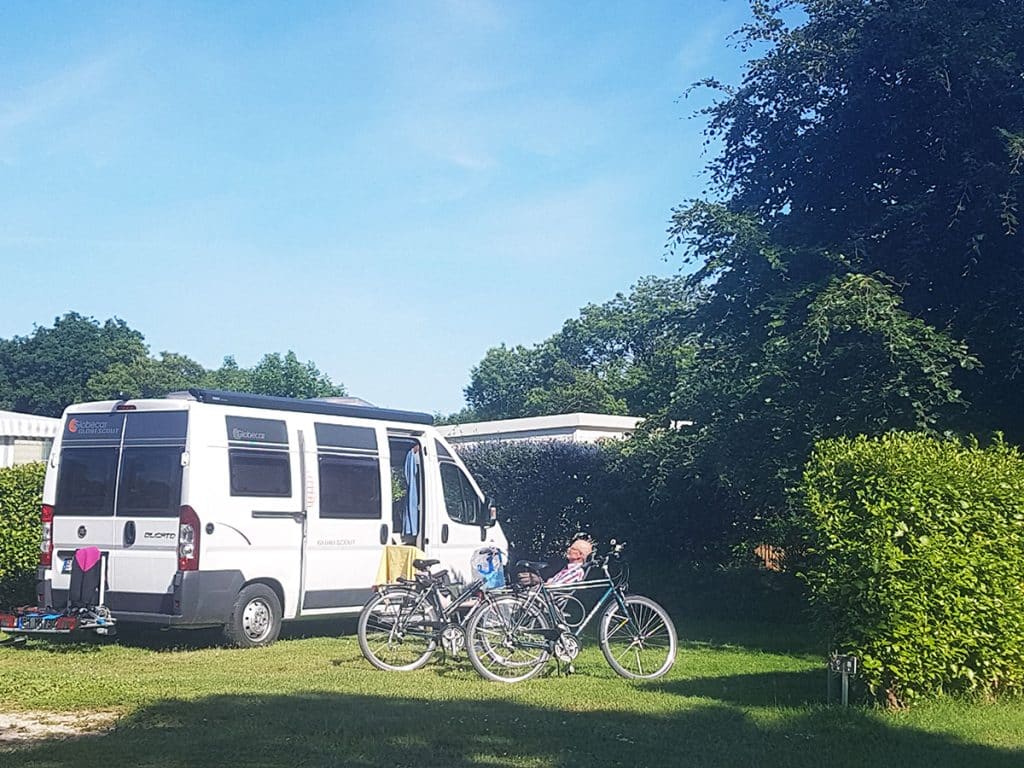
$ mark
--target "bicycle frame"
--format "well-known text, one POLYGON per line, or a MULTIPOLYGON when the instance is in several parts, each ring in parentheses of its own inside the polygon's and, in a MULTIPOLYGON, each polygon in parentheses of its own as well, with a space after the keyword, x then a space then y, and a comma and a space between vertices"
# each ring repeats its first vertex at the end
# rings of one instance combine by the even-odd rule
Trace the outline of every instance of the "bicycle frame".
POLYGON ((570 584, 549 586, 542 584, 529 592, 524 601, 526 615, 541 600, 553 627, 558 633, 549 642, 565 631, 579 639, 594 617, 603 611, 613 596, 621 608, 625 611, 626 605, 622 595, 622 590, 608 572, 607 564, 600 566, 604 578, 583 581, 570 584), (557 595, 562 594, 574 596, 577 591, 602 589, 606 590, 578 626, 572 628, 566 624, 557 603, 557 595))
POLYGON ((458 608, 476 598, 483 584, 483 580, 476 580, 461 591, 446 607, 441 600, 441 585, 435 582, 427 584, 417 583, 390 585, 396 588, 418 593, 418 598, 408 611, 403 611, 405 617, 399 616, 392 628, 392 633, 401 632, 413 632, 422 628, 428 630, 424 635, 433 637, 439 634, 442 629, 453 623, 451 619, 458 608), (439 618, 435 621, 411 620, 425 603, 430 604, 436 611, 439 618))

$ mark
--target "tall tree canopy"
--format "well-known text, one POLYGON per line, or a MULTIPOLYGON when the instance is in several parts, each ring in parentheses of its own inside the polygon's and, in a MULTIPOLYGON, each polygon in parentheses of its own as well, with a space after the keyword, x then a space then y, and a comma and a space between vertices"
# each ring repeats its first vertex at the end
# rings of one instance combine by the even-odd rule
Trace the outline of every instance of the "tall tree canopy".
POLYGON ((776 511, 815 439, 838 434, 878 433, 894 427, 996 429, 1024 438, 1015 382, 1024 344, 1022 239, 1016 216, 1024 125, 1024 19, 1020 4, 989 0, 906 2, 873 0, 811 0, 807 2, 753 3, 754 21, 740 31, 742 45, 769 44, 768 54, 751 62, 740 88, 704 81, 723 95, 708 110, 708 135, 722 146, 709 167, 718 202, 695 201, 675 211, 669 241, 699 267, 690 282, 708 290, 693 319, 701 343, 689 379, 680 383, 675 406, 698 423, 688 480, 725 507, 740 506, 752 512, 776 511), (805 14, 802 24, 788 29, 779 13, 788 6, 800 6, 805 14))
POLYGON ((958 378, 972 407, 968 428, 1005 430, 1018 439, 1024 438, 1024 413, 1018 406, 1019 373, 1024 362, 1024 238, 1018 217, 1024 170, 1024 4, 1016 0, 810 0, 806 2, 753 3, 754 21, 740 32, 744 44, 769 43, 769 53, 751 63, 741 86, 735 89, 708 80, 724 97, 708 109, 708 136, 721 140, 722 152, 709 164, 713 180, 729 211, 742 214, 765 231, 772 247, 789 251, 783 263, 766 263, 762 255, 729 247, 734 231, 707 205, 678 210, 672 235, 679 242, 701 229, 716 236, 690 239, 700 281, 713 282, 718 302, 777 292, 780 282, 797 289, 845 272, 886 275, 899 292, 907 312, 963 340, 984 366, 983 373, 958 378), (791 30, 781 21, 779 10, 796 4, 805 11, 806 21, 791 30))
POLYGON ((159 397, 173 391, 196 387, 206 387, 292 397, 340 396, 346 394, 343 385, 336 385, 311 362, 302 363, 293 352, 267 354, 251 369, 241 369, 232 357, 226 357, 220 369, 210 370, 184 355, 165 351, 157 358, 150 357, 143 335, 117 318, 101 323, 73 312, 55 319, 53 328, 38 327, 28 336, 0 339, 0 408, 56 417, 71 403, 116 397, 159 397))

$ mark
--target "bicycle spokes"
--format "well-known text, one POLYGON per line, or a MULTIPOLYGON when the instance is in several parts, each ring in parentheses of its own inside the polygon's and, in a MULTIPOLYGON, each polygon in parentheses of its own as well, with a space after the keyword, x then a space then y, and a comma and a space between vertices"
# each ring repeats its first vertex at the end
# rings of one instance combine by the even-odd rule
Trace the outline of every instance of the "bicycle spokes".
POLYGON ((676 636, 674 627, 666 612, 655 602, 639 596, 625 597, 625 606, 613 604, 603 620, 600 641, 607 661, 619 675, 634 678, 653 678, 662 675, 669 670, 674 662, 676 650, 676 636))

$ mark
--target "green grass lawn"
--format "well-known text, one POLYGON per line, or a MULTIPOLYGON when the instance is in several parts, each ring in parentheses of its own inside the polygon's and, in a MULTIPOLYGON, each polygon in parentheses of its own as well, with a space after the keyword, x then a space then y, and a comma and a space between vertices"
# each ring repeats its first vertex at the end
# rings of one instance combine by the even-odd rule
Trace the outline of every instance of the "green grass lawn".
POLYGON ((293 766, 741 766, 1024 766, 1024 701, 981 704, 943 700, 896 714, 869 707, 827 707, 823 653, 816 653, 803 629, 766 624, 710 623, 686 627, 676 668, 663 680, 641 684, 621 680, 607 666, 594 642, 584 650, 571 677, 551 675, 512 686, 483 682, 465 661, 434 662, 414 674, 379 673, 361 658, 350 624, 300 626, 268 649, 238 650, 216 646, 214 636, 171 632, 143 641, 99 645, 62 644, 31 640, 24 648, 0 648, 0 711, 114 711, 120 716, 114 729, 73 740, 56 739, 0 750, 0 766, 175 766, 198 765, 293 766))

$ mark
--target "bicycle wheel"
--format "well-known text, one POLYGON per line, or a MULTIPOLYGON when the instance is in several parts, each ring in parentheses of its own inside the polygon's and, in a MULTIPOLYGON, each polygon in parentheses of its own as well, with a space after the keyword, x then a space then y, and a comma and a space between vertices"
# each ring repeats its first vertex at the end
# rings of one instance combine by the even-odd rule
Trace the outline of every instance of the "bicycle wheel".
POLYGON ((625 596, 625 611, 617 601, 611 603, 602 615, 599 632, 599 643, 607 662, 616 673, 624 677, 634 679, 652 679, 664 675, 674 665, 677 649, 677 637, 675 628, 671 619, 663 608, 651 599, 635 595, 625 596))
POLYGON ((357 633, 360 648, 365 658, 377 668, 387 671, 410 671, 422 667, 429 659, 436 647, 434 632, 438 619, 434 608, 420 593, 405 589, 389 589, 371 598, 364 607, 359 617, 357 633))
POLYGON ((468 655, 473 666, 482 677, 491 681, 512 683, 526 680, 538 674, 550 657, 549 642, 544 633, 551 626, 539 605, 530 605, 514 595, 505 595, 483 603, 470 617, 466 629, 468 655))

